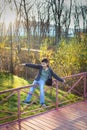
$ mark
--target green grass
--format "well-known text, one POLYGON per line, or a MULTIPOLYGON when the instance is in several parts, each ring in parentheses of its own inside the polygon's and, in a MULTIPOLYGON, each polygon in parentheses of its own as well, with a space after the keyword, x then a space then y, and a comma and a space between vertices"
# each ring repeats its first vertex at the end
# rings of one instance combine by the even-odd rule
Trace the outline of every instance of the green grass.
MULTIPOLYGON (((1 94, 0 96, 0 110, 9 111, 7 112, 0 112, 0 117, 4 117, 9 116, 9 121, 13 120, 17 118, 17 116, 18 115, 14 114, 16 116, 11 118, 12 114, 13 116, 12 112, 16 112, 17 114, 18 110, 17 107, 18 103, 17 98, 18 100, 18 94, 16 93, 9 98, 8 99, 8 100, 1 102, 4 99, 12 93, 9 92, 5 94, 1 94)), ((16 76, 9 73, 9 74, 5 72, 1 73, 0 74, 0 91, 3 91, 8 89, 15 88, 23 86, 25 86, 31 83, 31 81, 27 81, 22 78, 16 76)), ((31 110, 36 110, 34 109, 40 108, 39 99, 38 99, 34 96, 32 96, 32 100, 36 100, 36 104, 32 104, 34 105, 28 107, 24 112, 28 112, 27 114, 23 114, 21 117, 31 116, 31 115, 42 112, 46 111, 46 109, 39 110, 35 112, 31 112, 31 110)), ((51 91, 51 94, 50 91, 50 87, 47 92, 46 90, 45 97, 47 107, 48 106, 49 106, 53 104, 55 104, 56 100, 56 90, 54 87, 51 91)), ((71 100, 70 103, 75 102, 76 102, 76 100, 78 96, 75 95, 71 93, 69 94, 67 94, 69 95, 65 97, 63 101, 70 100, 71 100)), ((26 105, 23 104, 22 101, 26 99, 27 93, 23 92, 22 90, 20 94, 21 99, 21 112, 24 108, 25 110, 26 105)), ((66 92, 65 91, 59 90, 59 97, 58 95, 59 101, 62 101, 62 98, 65 93, 66 95, 66 92)), ((39 89, 38 87, 35 91, 35 95, 36 94, 40 95, 39 89)), ((23 89, 27 92, 29 91, 29 88, 25 88, 27 89, 23 89)), ((68 103, 64 103, 58 106, 66 105, 68 103)), ((6 121, 6 120, 4 121, 0 121, 0 123, 2 123, 6 121)), ((47 88, 46 85, 45 88, 47 88)))
POLYGON ((27 85, 31 83, 31 82, 24 80, 24 79, 19 77, 15 75, 9 74, 11 73, 4 72, 0 72, 0 91, 1 91, 5 90, 19 87, 27 85))

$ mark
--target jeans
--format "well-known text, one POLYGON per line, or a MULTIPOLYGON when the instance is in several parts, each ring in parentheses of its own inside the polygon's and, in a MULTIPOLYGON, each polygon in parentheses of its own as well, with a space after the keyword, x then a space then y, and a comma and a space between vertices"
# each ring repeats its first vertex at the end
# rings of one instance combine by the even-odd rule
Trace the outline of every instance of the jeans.
MULTIPOLYGON (((38 84, 40 89, 40 104, 44 104, 45 100, 44 97, 45 93, 44 95, 44 90, 45 80, 44 82, 41 78, 39 81, 34 80, 33 84, 38 84)), ((30 91, 26 99, 26 102, 30 102, 32 95, 34 92, 36 87, 34 86, 30 88, 30 91)))

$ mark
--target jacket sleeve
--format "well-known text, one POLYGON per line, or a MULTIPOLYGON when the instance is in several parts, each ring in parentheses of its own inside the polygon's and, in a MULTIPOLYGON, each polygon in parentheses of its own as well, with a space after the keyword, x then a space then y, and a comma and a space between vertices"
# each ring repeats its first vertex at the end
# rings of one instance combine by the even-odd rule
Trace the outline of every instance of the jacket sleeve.
POLYGON ((40 69, 41 67, 41 65, 40 64, 36 64, 26 63, 25 66, 37 69, 40 69))
POLYGON ((59 81, 63 82, 65 81, 61 78, 57 76, 59 75, 56 75, 51 69, 52 75, 53 77, 59 81))

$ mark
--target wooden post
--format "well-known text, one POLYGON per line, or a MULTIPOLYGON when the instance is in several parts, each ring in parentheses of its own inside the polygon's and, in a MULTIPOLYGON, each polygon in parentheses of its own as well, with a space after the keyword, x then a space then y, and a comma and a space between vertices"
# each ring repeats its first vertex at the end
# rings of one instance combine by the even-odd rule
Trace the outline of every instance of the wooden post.
POLYGON ((85 99, 87 95, 85 94, 87 94, 87 90, 86 81, 86 73, 84 76, 84 97, 85 99))
POLYGON ((58 80, 56 83, 56 110, 58 110, 58 80))
POLYGON ((19 130, 21 130, 21 127, 20 122, 21 124, 20 119, 20 114, 21 116, 20 107, 20 90, 18 90, 18 121, 19 125, 18 123, 19 127, 19 130))
POLYGON ((28 76, 27 73, 28 75, 27 71, 27 67, 25 68, 26 70, 26 80, 28 80, 28 76))

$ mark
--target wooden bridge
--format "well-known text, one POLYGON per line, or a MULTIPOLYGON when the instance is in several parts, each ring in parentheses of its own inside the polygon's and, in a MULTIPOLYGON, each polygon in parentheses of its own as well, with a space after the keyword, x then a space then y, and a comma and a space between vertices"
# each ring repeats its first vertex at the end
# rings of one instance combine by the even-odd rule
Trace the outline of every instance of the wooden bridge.
MULTIPOLYGON (((0 103, 3 104, 3 102, 7 101, 14 93, 18 94, 18 101, 17 99, 18 105, 18 109, 17 113, 12 112, 11 111, 12 115, 6 117, 0 117, 0 121, 6 120, 5 121, 5 123, 1 123, 0 126, 0 130, 87 130, 87 99, 86 101, 87 95, 87 72, 83 73, 65 77, 67 83, 62 85, 67 86, 66 88, 67 92, 63 95, 62 99, 66 98, 67 95, 72 92, 72 93, 76 94, 77 92, 78 97, 75 97, 79 100, 75 102, 77 103, 72 103, 72 100, 70 101, 67 100, 67 102, 63 100, 60 101, 59 97, 59 93, 60 93, 59 89, 61 85, 57 82, 56 83, 55 92, 56 98, 56 102, 54 103, 56 107, 52 107, 49 111, 49 106, 46 107, 48 108, 38 108, 38 110, 43 109, 47 110, 39 114, 30 116, 25 111, 29 106, 29 105, 25 107, 27 108, 22 109, 21 106, 21 91, 24 92, 24 89, 30 87, 31 87, 31 85, 29 86, 13 89, 1 92, 0 93, 0 94, 4 94, 10 92, 11 92, 9 96, 5 97, 0 103), (13 122, 8 121, 8 119, 13 117, 16 115, 17 115, 17 119, 12 121, 13 122), (58 106, 65 103, 66 105, 68 101, 68 105, 67 105, 60 107, 58 106), (22 117, 22 114, 26 114, 29 116, 25 117, 22 117), (72 86, 70 81, 72 78, 73 79, 72 86), (78 86, 80 86, 80 88, 79 90, 78 86), (84 88, 81 90, 81 87, 84 88)), ((2 112, 6 113, 6 111, 0 110, 0 112, 2 112)), ((53 101, 51 104, 53 105, 53 101)), ((31 104, 32 106, 32 101, 31 104)), ((61 88, 62 90, 62 87, 61 88)))

